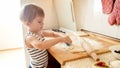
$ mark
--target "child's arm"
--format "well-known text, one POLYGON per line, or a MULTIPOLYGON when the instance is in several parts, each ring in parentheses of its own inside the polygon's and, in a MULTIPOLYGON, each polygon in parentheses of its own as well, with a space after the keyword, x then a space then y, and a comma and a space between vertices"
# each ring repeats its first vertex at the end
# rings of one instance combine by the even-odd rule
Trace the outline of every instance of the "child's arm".
POLYGON ((39 41, 35 38, 31 36, 30 36, 26 38, 26 43, 28 43, 28 44, 33 46, 34 48, 43 49, 41 50, 47 49, 52 46, 58 43, 58 42, 62 42, 71 44, 72 43, 71 39, 67 36, 62 37, 58 37, 46 40, 39 42, 41 41, 39 41))
POLYGON ((43 35, 46 37, 61 37, 66 36, 66 34, 54 32, 55 31, 43 31, 43 35))

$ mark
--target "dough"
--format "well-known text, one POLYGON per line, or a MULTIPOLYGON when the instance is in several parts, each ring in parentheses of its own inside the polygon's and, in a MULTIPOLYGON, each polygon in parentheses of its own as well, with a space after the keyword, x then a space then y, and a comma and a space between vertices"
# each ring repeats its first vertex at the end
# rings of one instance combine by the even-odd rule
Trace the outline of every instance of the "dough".
POLYGON ((68 48, 68 51, 74 53, 81 52, 85 51, 81 45, 78 46, 78 45, 71 44, 68 48))

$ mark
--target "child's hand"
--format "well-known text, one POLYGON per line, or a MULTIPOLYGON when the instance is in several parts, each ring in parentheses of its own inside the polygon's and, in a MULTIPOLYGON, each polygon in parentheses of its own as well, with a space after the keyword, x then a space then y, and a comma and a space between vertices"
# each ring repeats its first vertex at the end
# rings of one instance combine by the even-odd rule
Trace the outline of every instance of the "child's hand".
POLYGON ((64 36, 62 41, 65 43, 71 44, 72 42, 72 41, 69 36, 64 36))

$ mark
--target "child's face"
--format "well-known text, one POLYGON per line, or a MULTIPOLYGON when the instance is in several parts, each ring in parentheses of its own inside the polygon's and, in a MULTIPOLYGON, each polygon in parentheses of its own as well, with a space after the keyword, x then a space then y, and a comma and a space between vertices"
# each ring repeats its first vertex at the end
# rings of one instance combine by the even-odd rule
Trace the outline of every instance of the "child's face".
POLYGON ((32 20, 34 21, 30 22, 29 29, 32 31, 37 32, 42 30, 44 24, 43 19, 44 21, 44 17, 38 16, 34 19, 32 20))

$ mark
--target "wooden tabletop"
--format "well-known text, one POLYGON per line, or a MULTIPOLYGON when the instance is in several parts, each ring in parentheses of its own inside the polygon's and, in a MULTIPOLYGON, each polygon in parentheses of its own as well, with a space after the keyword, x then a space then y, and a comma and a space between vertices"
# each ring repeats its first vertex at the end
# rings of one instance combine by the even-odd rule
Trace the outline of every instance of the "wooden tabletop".
MULTIPOLYGON (((57 46, 52 46, 52 47, 48 49, 49 53, 62 65, 64 65, 66 62, 75 60, 80 59, 87 57, 89 57, 89 56, 86 52, 72 53, 68 51, 67 51, 64 49, 57 46)), ((104 37, 100 37, 95 35, 88 35, 90 36, 86 36, 85 38, 89 38, 97 41, 101 43, 103 44, 101 45, 105 46, 103 48, 96 51, 97 54, 100 54, 105 53, 110 51, 109 48, 109 46, 117 45, 120 44, 120 42, 115 41, 104 37)))

